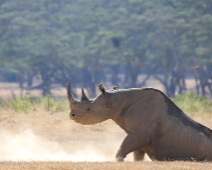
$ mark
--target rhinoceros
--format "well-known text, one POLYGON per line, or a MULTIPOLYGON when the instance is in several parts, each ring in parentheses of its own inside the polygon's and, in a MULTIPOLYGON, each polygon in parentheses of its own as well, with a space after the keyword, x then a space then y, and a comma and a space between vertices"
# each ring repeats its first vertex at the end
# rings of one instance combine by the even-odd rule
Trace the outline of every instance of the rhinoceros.
POLYGON ((140 161, 144 159, 145 152, 152 160, 163 161, 172 161, 176 160, 189 161, 212 161, 212 130, 195 121, 188 116, 177 106, 162 92, 157 89, 151 88, 144 88, 114 89, 107 92, 101 83, 99 86, 101 93, 96 99, 89 100, 82 88, 82 96, 80 101, 77 101, 73 96, 70 89, 70 81, 68 82, 67 92, 71 110, 70 115, 72 120, 83 125, 91 125, 99 123, 109 119, 111 119, 123 129, 127 134, 116 154, 116 161, 124 161, 124 159, 129 153, 133 152, 134 157, 134 161, 140 161))

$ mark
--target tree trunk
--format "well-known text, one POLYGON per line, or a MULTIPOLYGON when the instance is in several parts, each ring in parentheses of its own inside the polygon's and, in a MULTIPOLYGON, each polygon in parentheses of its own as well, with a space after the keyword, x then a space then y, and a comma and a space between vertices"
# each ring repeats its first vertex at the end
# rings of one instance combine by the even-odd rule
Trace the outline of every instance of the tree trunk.
POLYGON ((51 73, 46 72, 48 71, 43 71, 42 73, 41 71, 41 76, 43 81, 42 86, 42 91, 43 89, 42 94, 44 96, 51 95, 51 82, 52 84, 51 79, 51 73))

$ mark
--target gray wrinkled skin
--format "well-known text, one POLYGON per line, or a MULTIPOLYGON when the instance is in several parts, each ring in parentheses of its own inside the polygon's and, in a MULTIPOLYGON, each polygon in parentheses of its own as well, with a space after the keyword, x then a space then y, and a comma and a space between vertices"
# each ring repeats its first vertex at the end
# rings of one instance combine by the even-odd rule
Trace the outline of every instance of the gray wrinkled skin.
POLYGON ((116 155, 116 161, 123 161, 127 154, 134 152, 134 161, 139 161, 143 160, 145 152, 152 160, 165 161, 172 161, 176 160, 191 161, 212 161, 212 131, 208 128, 196 122, 189 117, 168 98, 165 94, 158 90, 153 88, 112 90, 113 91, 106 92, 101 84, 99 87, 102 92, 95 100, 89 100, 86 96, 82 88, 82 96, 81 101, 76 101, 72 96, 70 90, 70 81, 67 89, 71 112, 70 116, 72 120, 83 125, 90 125, 102 122, 108 119, 111 119, 123 129, 127 134, 120 147, 116 155))

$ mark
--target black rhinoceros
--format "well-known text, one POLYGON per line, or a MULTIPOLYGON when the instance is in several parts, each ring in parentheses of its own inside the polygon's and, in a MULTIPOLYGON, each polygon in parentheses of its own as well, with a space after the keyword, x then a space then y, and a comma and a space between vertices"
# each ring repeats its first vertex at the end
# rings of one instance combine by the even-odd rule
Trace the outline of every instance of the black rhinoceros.
POLYGON ((193 120, 189 117, 178 107, 162 92, 153 88, 134 88, 106 91, 102 85, 98 85, 102 93, 95 99, 89 100, 86 96, 82 88, 82 94, 81 101, 74 100, 70 90, 70 81, 69 81, 67 90, 71 111, 70 115, 71 119, 78 123, 85 125, 90 125, 102 122, 108 119, 111 119, 123 129, 127 134, 120 147, 116 155, 116 161, 123 161, 127 154, 133 152, 135 161, 143 160, 145 152, 152 160, 164 161, 163 160, 169 161, 174 160, 199 161, 212 161, 212 131, 208 128, 193 120))

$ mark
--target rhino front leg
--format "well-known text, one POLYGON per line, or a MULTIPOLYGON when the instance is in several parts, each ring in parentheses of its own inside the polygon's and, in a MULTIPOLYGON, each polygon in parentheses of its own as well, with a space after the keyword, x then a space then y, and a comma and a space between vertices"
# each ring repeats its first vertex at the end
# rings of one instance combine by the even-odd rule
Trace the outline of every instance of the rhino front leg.
POLYGON ((120 162, 120 161, 124 161, 125 156, 131 152, 135 151, 139 149, 140 149, 145 146, 147 142, 145 141, 147 140, 142 140, 142 139, 137 137, 136 135, 132 134, 128 134, 125 138, 120 147, 116 155, 116 160, 120 162))
POLYGON ((140 149, 133 152, 134 157, 134 161, 143 161, 145 153, 142 149, 140 149))

